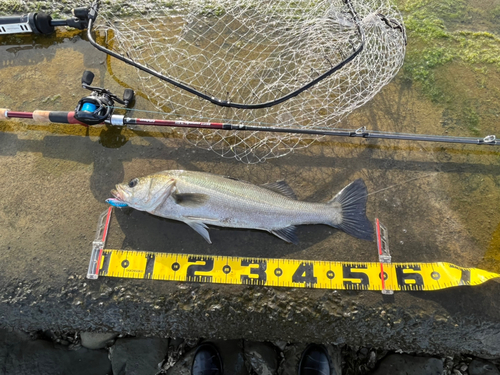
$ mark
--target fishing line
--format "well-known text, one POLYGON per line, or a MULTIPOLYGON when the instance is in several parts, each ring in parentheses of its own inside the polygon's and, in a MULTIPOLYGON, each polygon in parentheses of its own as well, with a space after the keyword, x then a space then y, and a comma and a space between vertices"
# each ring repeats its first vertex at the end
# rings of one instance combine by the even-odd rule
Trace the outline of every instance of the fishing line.
POLYGON ((376 194, 386 190, 392 189, 393 188, 407 183, 416 180, 429 177, 435 174, 436 173, 428 173, 427 175, 412 178, 399 183, 395 184, 389 186, 375 191, 370 193, 368 193, 362 197, 352 200, 352 202, 356 202, 363 199, 367 198, 368 196, 376 194))
POLYGON ((395 184, 389 186, 378 190, 367 194, 366 196, 368 196, 376 194, 386 190, 388 190, 398 186, 403 185, 412 181, 421 179, 429 177, 436 174, 435 173, 434 171, 433 173, 429 173, 425 175, 412 178, 399 183, 395 184))

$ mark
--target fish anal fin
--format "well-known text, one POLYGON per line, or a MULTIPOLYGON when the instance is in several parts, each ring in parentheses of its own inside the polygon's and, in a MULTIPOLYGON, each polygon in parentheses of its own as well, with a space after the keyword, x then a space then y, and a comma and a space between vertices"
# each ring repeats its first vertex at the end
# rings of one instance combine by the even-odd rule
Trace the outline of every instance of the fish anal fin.
POLYGON ((263 187, 269 190, 276 192, 289 198, 292 199, 296 200, 297 198, 294 192, 291 188, 284 180, 280 180, 272 183, 268 183, 261 185, 263 187))
POLYGON ((290 243, 297 245, 299 241, 296 232, 296 227, 294 226, 289 226, 287 227, 275 230, 271 230, 270 232, 278 237, 283 240, 290 243))
POLYGON ((195 221, 185 221, 185 223, 195 230, 198 233, 210 244, 212 243, 210 237, 208 230, 208 228, 203 222, 195 221))
POLYGON ((195 207, 203 205, 207 201, 209 197, 207 194, 193 193, 182 193, 172 192, 172 196, 176 204, 187 207, 195 207))

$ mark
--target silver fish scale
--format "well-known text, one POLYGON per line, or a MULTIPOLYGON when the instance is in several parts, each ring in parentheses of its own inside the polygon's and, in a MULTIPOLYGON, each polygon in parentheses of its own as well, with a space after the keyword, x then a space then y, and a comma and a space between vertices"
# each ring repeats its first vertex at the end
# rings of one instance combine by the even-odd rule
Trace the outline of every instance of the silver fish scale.
POLYGON ((260 187, 246 182, 200 172, 182 171, 171 172, 164 174, 175 179, 176 194, 203 194, 209 197, 205 203, 197 206, 181 205, 177 204, 173 196, 166 200, 166 204, 154 213, 166 217, 184 221, 189 220, 197 220, 211 225, 271 230, 283 228, 293 225, 325 223, 336 224, 341 221, 340 205, 334 206, 327 204, 303 202, 292 199, 264 187, 260 187))

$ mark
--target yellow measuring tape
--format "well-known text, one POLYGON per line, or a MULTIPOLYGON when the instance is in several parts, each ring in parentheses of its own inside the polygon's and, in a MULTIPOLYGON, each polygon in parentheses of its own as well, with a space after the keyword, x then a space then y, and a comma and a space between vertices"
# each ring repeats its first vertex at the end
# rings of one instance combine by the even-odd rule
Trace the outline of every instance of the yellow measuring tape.
POLYGON ((462 268, 446 262, 426 263, 392 263, 389 251, 387 229, 376 219, 377 244, 379 252, 379 262, 339 262, 307 260, 279 259, 164 253, 108 249, 104 248, 111 218, 111 207, 100 216, 87 276, 90 279, 96 279, 100 276, 141 279, 167 280, 172 281, 255 285, 267 286, 351 290, 366 290, 381 291, 385 294, 391 294, 395 291, 429 291, 464 285, 479 285, 491 279, 500 277, 498 274, 474 268, 462 268))
POLYGON ((257 258, 179 254, 103 249, 98 275, 112 277, 212 283, 258 285, 266 286, 356 290, 431 291, 462 285, 478 285, 500 275, 473 268, 463 268, 445 262, 431 263, 392 263, 383 265, 384 287, 381 278, 381 263, 373 262, 360 263, 302 260, 257 258))

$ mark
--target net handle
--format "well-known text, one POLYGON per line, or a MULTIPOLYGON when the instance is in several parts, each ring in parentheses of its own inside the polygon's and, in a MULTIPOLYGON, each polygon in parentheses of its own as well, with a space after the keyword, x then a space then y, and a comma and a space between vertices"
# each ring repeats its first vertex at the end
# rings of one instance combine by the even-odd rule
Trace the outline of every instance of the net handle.
POLYGON ((87 32, 89 42, 100 51, 105 53, 121 61, 169 83, 179 88, 221 107, 225 107, 241 109, 255 109, 268 108, 284 102, 302 93, 342 68, 351 61, 363 50, 365 43, 365 35, 360 23, 358 16, 352 5, 351 0, 344 0, 345 4, 347 5, 355 23, 361 38, 361 42, 352 54, 326 72, 321 75, 300 88, 275 100, 256 104, 234 103, 230 101, 219 99, 201 92, 172 78, 168 77, 129 58, 108 49, 98 44, 94 39, 92 33, 94 22, 98 15, 98 9, 101 1, 97 0, 91 6, 89 13, 89 22, 87 32))

